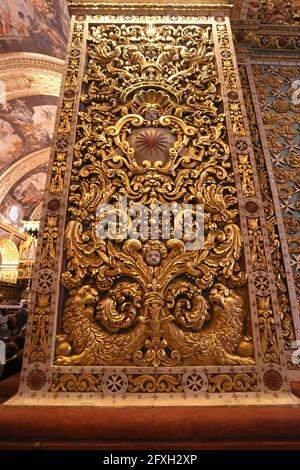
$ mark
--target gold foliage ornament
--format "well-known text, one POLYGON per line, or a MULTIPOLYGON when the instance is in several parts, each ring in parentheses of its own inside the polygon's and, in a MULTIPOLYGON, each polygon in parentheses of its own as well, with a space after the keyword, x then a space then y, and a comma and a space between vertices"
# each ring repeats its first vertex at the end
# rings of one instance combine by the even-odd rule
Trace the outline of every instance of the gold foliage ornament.
MULTIPOLYGON (((188 364, 254 364, 253 354, 241 356, 235 353, 246 332, 245 321, 246 312, 242 296, 235 291, 246 283, 246 276, 240 266, 242 236, 237 221, 238 211, 223 114, 218 114, 219 99, 210 27, 195 26, 172 26, 110 25, 91 27, 88 43, 88 60, 82 99, 83 106, 77 131, 73 177, 69 198, 69 221, 66 228, 64 242, 66 269, 62 276, 62 283, 69 292, 64 306, 63 331, 58 337, 55 364, 60 365, 107 365, 170 366, 188 364), (161 233, 158 240, 123 238, 121 231, 115 239, 97 238, 98 206, 105 203, 112 205, 128 227, 132 224, 131 216, 118 208, 119 196, 126 196, 130 207, 142 202, 149 212, 152 204, 202 204, 204 208, 204 240, 201 248, 188 250, 184 241, 175 237, 164 239, 161 233), (148 153, 152 158, 142 160, 139 155, 148 153)), ((134 382, 130 387, 144 387, 143 383, 134 382)), ((166 387, 177 387, 176 383, 166 382, 166 387)), ((152 383, 158 390, 162 385, 152 383)))

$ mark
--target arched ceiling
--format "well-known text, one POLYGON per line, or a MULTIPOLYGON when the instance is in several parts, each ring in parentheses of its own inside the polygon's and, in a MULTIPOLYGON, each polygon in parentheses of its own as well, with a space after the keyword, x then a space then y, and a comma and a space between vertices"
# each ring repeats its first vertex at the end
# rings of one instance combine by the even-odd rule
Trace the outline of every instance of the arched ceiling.
POLYGON ((21 228, 21 220, 39 215, 41 202, 43 194, 52 137, 63 70, 69 26, 69 16, 66 0, 0 0, 0 136, 0 222, 21 228))
POLYGON ((46 166, 49 160, 50 152, 50 148, 46 148, 37 151, 31 154, 29 154, 18 160, 7 168, 0 176, 0 206, 4 199, 9 193, 10 189, 13 187, 26 177, 26 173, 31 173, 34 169, 40 166, 46 166))
POLYGON ((58 96, 59 94, 64 64, 63 60, 41 54, 24 52, 25 53, 14 53, 0 54, 0 71, 1 81, 5 84, 6 102, 13 99, 37 95, 58 96))
POLYGON ((10 223, 15 226, 20 225, 20 221, 26 219, 32 219, 32 217, 41 214, 37 209, 40 205, 42 200, 48 162, 50 154, 50 148, 46 148, 25 156, 17 161, 6 169, 0 176, 0 212, 2 219, 5 223, 10 223), (9 216, 11 207, 17 212, 15 220, 9 216))
POLYGON ((21 222, 21 220, 28 220, 33 212, 43 199, 44 190, 45 186, 47 169, 47 164, 40 165, 29 172, 15 184, 4 198, 0 206, 0 211, 6 218, 9 222, 14 222, 17 224, 21 222))

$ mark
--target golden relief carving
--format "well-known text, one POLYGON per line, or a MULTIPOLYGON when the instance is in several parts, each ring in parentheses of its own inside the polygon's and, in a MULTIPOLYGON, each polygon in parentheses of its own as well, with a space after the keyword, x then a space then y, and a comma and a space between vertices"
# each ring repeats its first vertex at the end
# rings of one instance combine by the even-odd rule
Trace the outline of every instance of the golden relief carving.
POLYGON ((241 109, 241 107, 240 103, 229 103, 229 106, 232 123, 232 127, 233 133, 235 137, 244 137, 246 136, 246 132, 244 126, 244 121, 241 109))
POLYGON ((140 376, 130 375, 128 377, 128 393, 135 393, 139 392, 146 393, 183 393, 182 380, 182 374, 173 375, 163 374, 158 376, 154 376, 145 374, 140 376))
MULTIPOLYGON (((88 41, 88 59, 82 96, 82 102, 69 199, 69 221, 66 228, 64 245, 67 268, 62 275, 62 283, 69 293, 64 306, 63 331, 57 336, 56 365, 109 365, 170 366, 184 364, 254 364, 253 349, 240 348, 240 356, 236 351, 246 333, 245 320, 246 312, 242 296, 236 291, 246 283, 246 276, 240 266, 242 236, 237 221, 237 202, 223 115, 218 113, 219 97, 210 28, 196 25, 100 25, 92 27, 88 41), (100 204, 108 203, 115 207, 127 228, 133 224, 131 216, 118 207, 120 194, 126 196, 130 207, 143 202, 149 217, 152 204, 202 204, 204 208, 204 241, 202 247, 187 250, 184 240, 177 239, 172 231, 170 239, 166 240, 160 230, 159 240, 137 239, 125 239, 120 230, 114 239, 102 239, 97 236, 97 227, 101 217, 96 210, 100 204)), ((236 126, 241 130, 241 113, 238 107, 236 126)), ((175 219, 175 225, 180 223, 180 212, 175 219)))
POLYGON ((230 89, 236 89, 237 87, 236 79, 235 76, 235 72, 232 60, 224 60, 222 61, 223 65, 223 70, 225 83, 227 88, 230 89))
POLYGON ((241 176, 241 181, 243 193, 245 197, 255 197, 256 193, 253 180, 253 173, 250 162, 249 161, 249 156, 247 155, 243 155, 239 154, 237 155, 239 162, 239 172, 241 176))
POLYGON ((58 217, 48 216, 46 220, 46 225, 43 236, 43 243, 41 257, 41 267, 46 268, 54 268, 55 253, 55 249, 57 237, 57 227, 58 217))
POLYGON ((50 305, 50 295, 46 294, 48 295, 38 293, 37 297, 35 310, 33 315, 32 338, 30 346, 29 354, 30 362, 46 362, 47 352, 48 331, 49 327, 50 305))
POLYGON ((61 194, 63 190, 63 180, 66 167, 65 164, 67 155, 66 151, 61 153, 57 152, 55 162, 54 160, 53 167, 53 175, 50 184, 50 188, 49 190, 50 194, 61 194))
POLYGON ((265 270, 267 266, 264 250, 263 240, 263 236, 261 231, 259 219, 257 218, 248 218, 247 220, 249 237, 252 259, 252 263, 254 271, 259 270, 265 270))
POLYGON ((81 375, 69 374, 61 374, 57 373, 53 374, 50 389, 51 392, 76 392, 83 393, 94 392, 98 392, 98 393, 102 391, 102 375, 80 374, 81 375))
POLYGON ((70 133, 71 127, 71 123, 73 112, 73 101, 65 101, 64 100, 63 105, 61 112, 61 119, 58 131, 59 134, 66 134, 70 133))
MULTIPOLYGON (((211 13, 214 13, 219 10, 223 12, 230 9, 231 7, 226 0, 221 0, 218 2, 214 0, 209 2, 197 1, 194 0, 190 3, 183 0, 177 0, 174 2, 169 3, 164 0, 159 0, 155 2, 145 2, 138 0, 136 2, 119 0, 114 0, 111 2, 101 2, 93 0, 89 2, 85 1, 68 1, 69 9, 74 12, 87 10, 87 12, 96 13, 99 11, 107 13, 110 18, 118 18, 119 16, 108 14, 112 12, 120 13, 120 11, 127 14, 146 15, 155 12, 163 15, 169 11, 175 12, 179 15, 184 14, 188 11, 198 15, 199 10, 211 13)), ((137 21, 140 17, 134 17, 137 21)), ((170 15, 165 17, 169 19, 170 15)), ((124 19, 128 19, 127 15, 124 19)), ((95 15, 96 18, 99 15, 95 15)))
POLYGON ((261 333, 261 341, 263 358, 265 362, 273 362, 278 363, 280 362, 275 327, 275 321, 272 313, 272 309, 270 305, 270 296, 263 297, 257 296, 257 300, 259 320, 259 325, 261 333))
MULTIPOLYGON (((30 363, 37 362, 46 362, 49 358, 47 355, 47 347, 49 336, 49 329, 50 311, 52 299, 52 286, 55 275, 54 270, 57 251, 59 216, 50 215, 48 211, 49 207, 48 204, 43 231, 41 236, 40 247, 41 251, 39 268, 40 269, 36 286, 39 292, 36 293, 35 307, 33 315, 32 337, 28 355, 30 363)), ((66 168, 67 151, 69 140, 74 107, 74 99, 69 99, 62 102, 60 118, 58 124, 56 146, 52 165, 49 192, 50 195, 60 195, 63 191, 64 179, 66 168)), ((68 66, 65 83, 65 87, 70 86, 71 74, 77 76, 79 68, 79 59, 77 60, 76 67, 71 65, 74 46, 80 47, 83 37, 83 25, 75 25, 73 33, 68 66)), ((75 55, 80 56, 80 51, 76 50, 75 55)), ((56 202, 60 204, 58 200, 56 202)))
POLYGON ((71 51, 70 55, 67 70, 67 74, 65 84, 65 88, 75 88, 77 84, 77 76, 79 68, 81 54, 80 53, 80 49, 82 41, 83 37, 84 25, 82 24, 75 23, 72 38, 72 48, 75 48, 71 51), (78 47, 79 49, 74 49, 78 47))
MULTIPOLYGON (((275 277, 275 282, 281 321, 281 326, 286 349, 291 346, 295 338, 295 333, 294 329, 290 303, 289 303, 287 287, 279 238, 276 222, 275 211, 269 180, 264 159, 264 154, 262 146, 252 99, 245 67, 241 65, 239 69, 243 89, 248 118, 258 172, 260 187, 264 201, 264 206, 266 221, 266 226, 268 233, 272 260, 275 277)), ((288 216, 285 228, 289 234, 288 226, 292 227, 293 233, 297 231, 300 226, 293 216, 288 216)), ((260 87, 260 93, 264 93, 266 89, 266 83, 264 82, 262 87, 260 87)), ((277 138, 272 141, 274 145, 278 145, 278 140, 277 138)), ((257 77, 257 83, 260 83, 261 77, 257 77)), ((272 74, 275 80, 276 75, 272 74)))
POLYGON ((220 48, 225 49, 229 49, 230 47, 229 36, 228 34, 226 25, 222 24, 220 24, 217 29, 218 40, 220 48))
POLYGON ((81 395, 92 392, 103 393, 110 383, 113 392, 118 392, 132 394, 145 394, 176 393, 180 394, 215 393, 256 392, 260 391, 256 373, 212 373, 207 375, 194 373, 180 374, 160 374, 156 375, 146 374, 128 374, 128 380, 124 381, 124 375, 112 372, 107 374, 106 379, 104 375, 83 373, 78 374, 66 373, 54 373, 51 380, 50 391, 55 394, 61 392, 75 392, 81 395))
POLYGON ((288 235, 288 240, 291 264, 299 301, 300 297, 300 264, 299 245, 300 235, 299 210, 300 206, 299 197, 300 166, 299 159, 299 133, 298 124, 300 117, 300 109, 298 97, 299 68, 295 65, 283 66, 271 66, 255 65, 253 69, 266 135, 267 141, 271 156, 274 173, 285 229, 288 235), (270 73, 274 77, 274 81, 270 79, 270 73))
POLYGON ((77 71, 79 63, 79 59, 77 58, 72 58, 74 59, 70 59, 69 62, 67 72, 67 76, 65 84, 66 87, 71 88, 75 88, 77 83, 77 71))
POLYGON ((259 392, 259 387, 257 381, 257 374, 255 373, 242 374, 238 373, 234 373, 230 374, 208 374, 208 393, 217 393, 240 392, 259 392))

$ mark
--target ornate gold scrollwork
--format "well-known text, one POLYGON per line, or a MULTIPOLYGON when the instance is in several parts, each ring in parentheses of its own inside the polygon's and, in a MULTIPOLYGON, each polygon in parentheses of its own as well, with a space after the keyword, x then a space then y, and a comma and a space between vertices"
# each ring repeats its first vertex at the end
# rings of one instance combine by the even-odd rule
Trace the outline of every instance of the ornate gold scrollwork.
POLYGON ((47 343, 49 326, 50 308, 49 302, 50 296, 49 294, 38 293, 37 298, 36 307, 33 316, 32 338, 30 346, 29 354, 31 362, 45 362, 47 357, 47 343))
POLYGON ((208 392, 212 393, 245 392, 259 392, 259 387, 257 381, 257 374, 253 373, 247 374, 236 374, 208 374, 208 381, 209 383, 208 388, 208 392))
POLYGON ((258 296, 257 299, 258 305, 259 325, 261 332, 261 342, 262 348, 263 358, 265 362, 273 362, 278 363, 280 362, 275 327, 275 321, 272 315, 272 311, 270 307, 270 296, 262 297, 258 296))
MULTIPOLYGON (((295 333, 290 302, 288 298, 288 289, 282 254, 280 247, 279 235, 276 223, 275 210, 271 189, 264 158, 264 153, 260 139, 260 135, 245 66, 240 66, 240 75, 247 109, 251 135, 254 148, 260 186, 264 201, 264 207, 270 244, 273 267, 275 275, 275 283, 281 321, 281 325, 285 346, 288 350, 295 339, 295 333)), ((270 106, 273 112, 263 113, 267 124, 267 135, 274 158, 275 168, 280 169, 287 164, 293 167, 293 177, 297 176, 297 167, 299 167, 299 158, 294 157, 294 152, 289 152, 285 157, 285 149, 291 146, 290 141, 282 142, 294 135, 294 125, 295 119, 288 121, 290 110, 289 105, 284 107, 281 102, 280 117, 278 113, 279 100, 278 95, 280 86, 288 87, 297 76, 297 68, 292 66, 286 67, 277 66, 272 69, 268 66, 264 67, 258 65, 253 67, 259 97, 262 102, 262 107, 266 105, 266 100, 268 96, 275 98, 276 108, 270 106), (270 72, 276 79, 276 85, 271 84, 274 89, 267 90, 271 87, 270 72), (282 126, 281 136, 278 140, 278 126, 282 126), (289 122, 288 129, 284 127, 286 122, 289 122), (267 72, 264 77, 263 70, 267 72)), ((299 224, 294 216, 284 216, 285 229, 287 233, 297 233, 299 224)), ((285 193, 282 198, 293 197, 293 185, 287 185, 291 173, 283 175, 285 193)), ((262 333, 262 338, 268 338, 269 332, 264 332, 264 328, 270 325, 271 318, 268 313, 268 321, 260 321, 260 328, 262 333)), ((277 353, 273 357, 277 361, 277 353)), ((272 338, 276 339, 275 333, 272 338)), ((268 354, 269 359, 273 356, 268 354)))
MULTIPOLYGON (((216 72, 209 27, 172 25, 146 27, 139 25, 116 26, 107 24, 91 28, 88 45, 88 61, 78 130, 69 200, 69 220, 65 233, 66 269, 62 276, 62 283, 69 292, 64 309, 62 334, 58 335, 55 363, 59 365, 106 365, 171 366, 181 364, 255 364, 251 354, 239 355, 236 351, 246 332, 244 298, 235 291, 246 283, 246 276, 240 266, 242 236, 237 221, 238 211, 223 114, 219 114, 216 72), (117 238, 106 240, 97 238, 97 207, 104 202, 117 207, 120 195, 126 196, 129 204, 144 203, 148 212, 153 204, 202 204, 204 208, 204 240, 201 248, 187 250, 184 241, 175 238, 154 240, 117 238), (143 160, 143 153, 150 157, 143 160)), ((239 110, 232 109, 236 114, 235 122, 242 136, 239 110)), ((128 225, 132 223, 130 216, 117 209, 128 225)), ((177 387, 177 382, 168 382, 167 387, 177 387)), ((144 385, 133 382, 131 387, 144 385)), ((152 383, 158 390, 162 385, 152 383)))

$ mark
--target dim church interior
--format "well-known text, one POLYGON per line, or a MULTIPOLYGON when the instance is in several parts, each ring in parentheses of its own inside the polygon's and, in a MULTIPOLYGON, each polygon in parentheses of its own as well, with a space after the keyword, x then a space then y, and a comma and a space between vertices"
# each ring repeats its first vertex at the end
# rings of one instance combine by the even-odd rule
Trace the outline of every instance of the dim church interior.
MULTIPOLYGON (((3 403, 16 393, 19 384, 26 327, 27 309, 29 305, 46 181, 62 80, 64 75, 70 28, 70 14, 66 0, 0 0, 0 312, 0 336, 4 338, 7 362, 0 372, 0 399, 3 403)), ((300 146, 299 133, 300 111, 300 0, 289 0, 177 1, 173 11, 171 2, 161 0, 155 3, 163 8, 165 15, 215 15, 222 19, 222 7, 226 6, 230 20, 243 96, 266 217, 266 230, 260 232, 254 218, 249 226, 258 264, 260 252, 259 237, 268 239, 274 272, 280 286, 278 295, 280 314, 284 319, 290 346, 296 341, 288 311, 290 306, 294 316, 299 316, 300 294, 300 146)), ((103 448, 110 442, 117 448, 216 448, 300 448, 300 408, 278 407, 274 416, 272 406, 248 407, 219 407, 212 424, 211 417, 212 410, 206 407, 125 408, 110 407, 100 413, 91 408, 41 407, 37 418, 28 408, 11 408, 0 405, 0 448, 13 448, 54 447, 103 448), (64 421, 59 430, 56 423, 64 421), (19 424, 18 430, 14 425, 17 420, 19 424)), ((257 306, 264 345, 270 355, 285 354, 274 346, 275 327, 270 319, 269 294, 260 296, 257 306)), ((252 171, 242 137, 237 144, 240 176, 249 200, 247 211, 256 214, 251 177, 252 171)), ((106 5, 95 0, 90 3, 93 14, 131 14, 130 2, 113 1, 106 5)), ((223 78, 230 89, 235 73, 231 71, 230 54, 223 50, 220 60, 227 71, 223 78)), ((300 397, 300 377, 294 364, 290 382, 294 395, 300 397)), ((258 269, 260 276, 256 277, 257 289, 266 292, 263 270, 258 269)), ((73 1, 75 15, 84 15, 84 2, 73 1)), ((270 387, 276 391, 276 376, 270 375, 270 387)), ((232 107, 232 115, 236 114, 235 126, 240 126, 237 108, 232 107)), ((136 1, 135 8, 142 8, 142 1, 136 1)), ((152 14, 148 7, 147 15, 152 14)))

